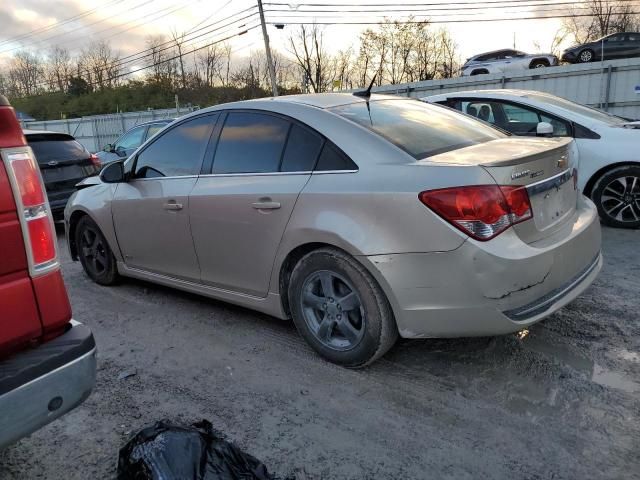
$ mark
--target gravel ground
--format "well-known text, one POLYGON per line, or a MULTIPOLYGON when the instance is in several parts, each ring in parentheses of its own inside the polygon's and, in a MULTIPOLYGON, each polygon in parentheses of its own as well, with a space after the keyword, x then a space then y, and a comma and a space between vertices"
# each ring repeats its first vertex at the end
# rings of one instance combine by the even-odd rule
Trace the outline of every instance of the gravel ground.
MULTIPOLYGON (((480 478, 537 479, 640 478, 640 232, 604 229, 605 268, 593 286, 572 304, 532 329, 524 340, 513 336, 450 340, 402 341, 387 355, 367 370, 351 371, 328 364, 312 353, 298 336, 292 324, 204 298, 129 279, 114 289, 97 286, 85 277, 79 264, 64 258, 63 269, 76 318, 92 327, 99 347, 99 368, 96 388, 90 398, 76 410, 0 454, 0 479, 52 478, 76 479, 113 478, 119 449, 138 429, 164 418, 186 423, 207 417, 215 427, 281 475, 295 473, 299 479, 475 479, 480 478), (122 380, 123 373, 136 373, 122 380)), ((61 250, 67 254, 60 235, 61 250)))

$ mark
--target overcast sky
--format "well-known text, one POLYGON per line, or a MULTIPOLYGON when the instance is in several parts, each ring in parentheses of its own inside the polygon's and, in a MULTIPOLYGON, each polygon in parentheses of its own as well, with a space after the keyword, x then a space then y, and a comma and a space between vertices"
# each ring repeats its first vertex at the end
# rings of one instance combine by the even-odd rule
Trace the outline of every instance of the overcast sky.
MULTIPOLYGON (((253 0, 0 0, 0 58, 6 58, 19 48, 46 50, 55 44, 76 51, 91 40, 106 39, 123 54, 131 54, 145 49, 145 38, 151 35, 190 31, 202 28, 231 16, 233 20, 254 13, 254 9, 234 15, 256 5, 253 0)), ((561 20, 556 19, 484 22, 478 21, 485 18, 542 16, 540 8, 517 6, 517 2, 510 8, 479 8, 475 10, 460 10, 464 15, 451 16, 451 10, 441 10, 455 7, 449 0, 429 0, 428 5, 441 4, 421 13, 415 18, 442 21, 454 19, 474 19, 472 23, 439 23, 433 28, 446 27, 452 34, 463 58, 486 51, 514 46, 514 37, 516 48, 527 51, 535 51, 534 42, 538 41, 542 50, 548 49, 555 33, 561 26, 561 20)), ((277 6, 268 3, 288 3, 282 0, 264 0, 267 22, 288 23, 290 15, 301 16, 303 21, 333 22, 338 18, 361 22, 382 20, 384 14, 392 19, 405 19, 408 13, 397 11, 419 3, 415 0, 299 0, 295 3, 277 6), (331 13, 302 13, 305 3, 355 4, 360 3, 395 4, 397 10, 392 7, 371 7, 382 12, 373 13, 369 11, 342 13, 337 17, 331 13), (269 11, 275 9, 291 11, 286 13, 269 11)), ((357 45, 358 33, 367 26, 328 25, 324 29, 329 49, 335 50, 357 45)), ((238 24, 223 28, 230 20, 219 23, 214 27, 220 29, 194 40, 198 46, 231 35, 257 24, 257 15, 246 20, 244 28, 238 24)), ((229 40, 237 55, 247 54, 253 49, 263 48, 260 28, 255 28, 246 34, 229 40)), ((289 25, 281 30, 268 26, 273 49, 285 50, 288 37, 295 26, 289 25)), ((558 0, 541 0, 533 3, 548 3, 553 10, 549 15, 557 15, 562 7, 552 7, 558 0)), ((462 0, 467 7, 486 7, 488 3, 472 0, 462 0)), ((359 10, 345 5, 343 9, 359 10)))

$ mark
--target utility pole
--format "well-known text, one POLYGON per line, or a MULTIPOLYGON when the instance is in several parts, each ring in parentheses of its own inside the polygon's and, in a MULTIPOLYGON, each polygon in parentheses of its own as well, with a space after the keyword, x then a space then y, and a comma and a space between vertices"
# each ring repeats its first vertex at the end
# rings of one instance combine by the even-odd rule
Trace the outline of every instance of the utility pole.
POLYGON ((272 87, 272 92, 274 97, 278 96, 278 92, 275 71, 270 49, 263 8, 262 0, 257 0, 258 4, 259 11, 266 54, 268 64, 272 87))

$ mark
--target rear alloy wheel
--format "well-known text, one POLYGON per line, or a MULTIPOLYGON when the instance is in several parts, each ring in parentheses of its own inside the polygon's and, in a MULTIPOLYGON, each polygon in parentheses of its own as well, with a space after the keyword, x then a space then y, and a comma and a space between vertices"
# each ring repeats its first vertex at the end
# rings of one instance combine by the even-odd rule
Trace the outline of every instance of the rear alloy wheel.
POLYGON ((93 220, 89 217, 85 216, 78 223, 75 234, 76 247, 80 261, 87 275, 95 282, 102 285, 112 285, 118 281, 118 276, 115 258, 103 234, 93 220))
POLYGON ((292 273, 288 295, 294 323, 302 336, 321 356, 334 363, 353 368, 364 366, 371 363, 388 351, 397 339, 398 333, 390 306, 383 292, 365 268, 347 254, 335 249, 321 249, 309 253, 299 261, 292 273))
POLYGON ((581 51, 578 57, 580 63, 587 63, 593 61, 594 57, 594 53, 593 51, 589 49, 584 49, 586 50, 581 51))
POLYGON ((536 60, 532 62, 530 66, 531 69, 544 68, 549 66, 547 62, 543 60, 536 60))
POLYGON ((596 182, 593 189, 592 198, 598 209, 602 222, 612 227, 633 228, 640 228, 640 166, 620 166, 606 173, 596 182))

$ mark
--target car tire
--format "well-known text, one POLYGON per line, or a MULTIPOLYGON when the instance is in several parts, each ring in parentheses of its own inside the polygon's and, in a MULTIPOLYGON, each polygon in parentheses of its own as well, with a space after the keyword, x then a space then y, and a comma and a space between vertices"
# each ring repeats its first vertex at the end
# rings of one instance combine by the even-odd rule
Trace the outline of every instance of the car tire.
POLYGON ((601 221, 606 225, 619 228, 640 228, 640 165, 625 165, 610 170, 603 174, 594 184, 591 197, 597 207, 601 221))
POLYGON ((288 298, 293 320, 299 333, 316 352, 329 361, 350 368, 365 367, 383 355, 393 346, 399 336, 390 305, 385 295, 375 280, 364 267, 349 255, 337 249, 327 248, 313 251, 302 258, 293 269, 289 284, 288 298))
POLYGON ((547 61, 543 60, 534 60, 530 65, 530 69, 543 68, 548 67, 549 65, 549 63, 547 61))
POLYGON ((594 54, 593 50, 589 49, 584 49, 579 53, 578 58, 578 62, 581 63, 588 63, 594 60, 594 54))
POLYGON ((79 221, 76 227, 75 234, 75 239, 78 256, 85 272, 93 281, 101 285, 112 285, 118 282, 119 276, 117 269, 115 257, 106 239, 95 222, 88 216, 84 216, 79 221))

